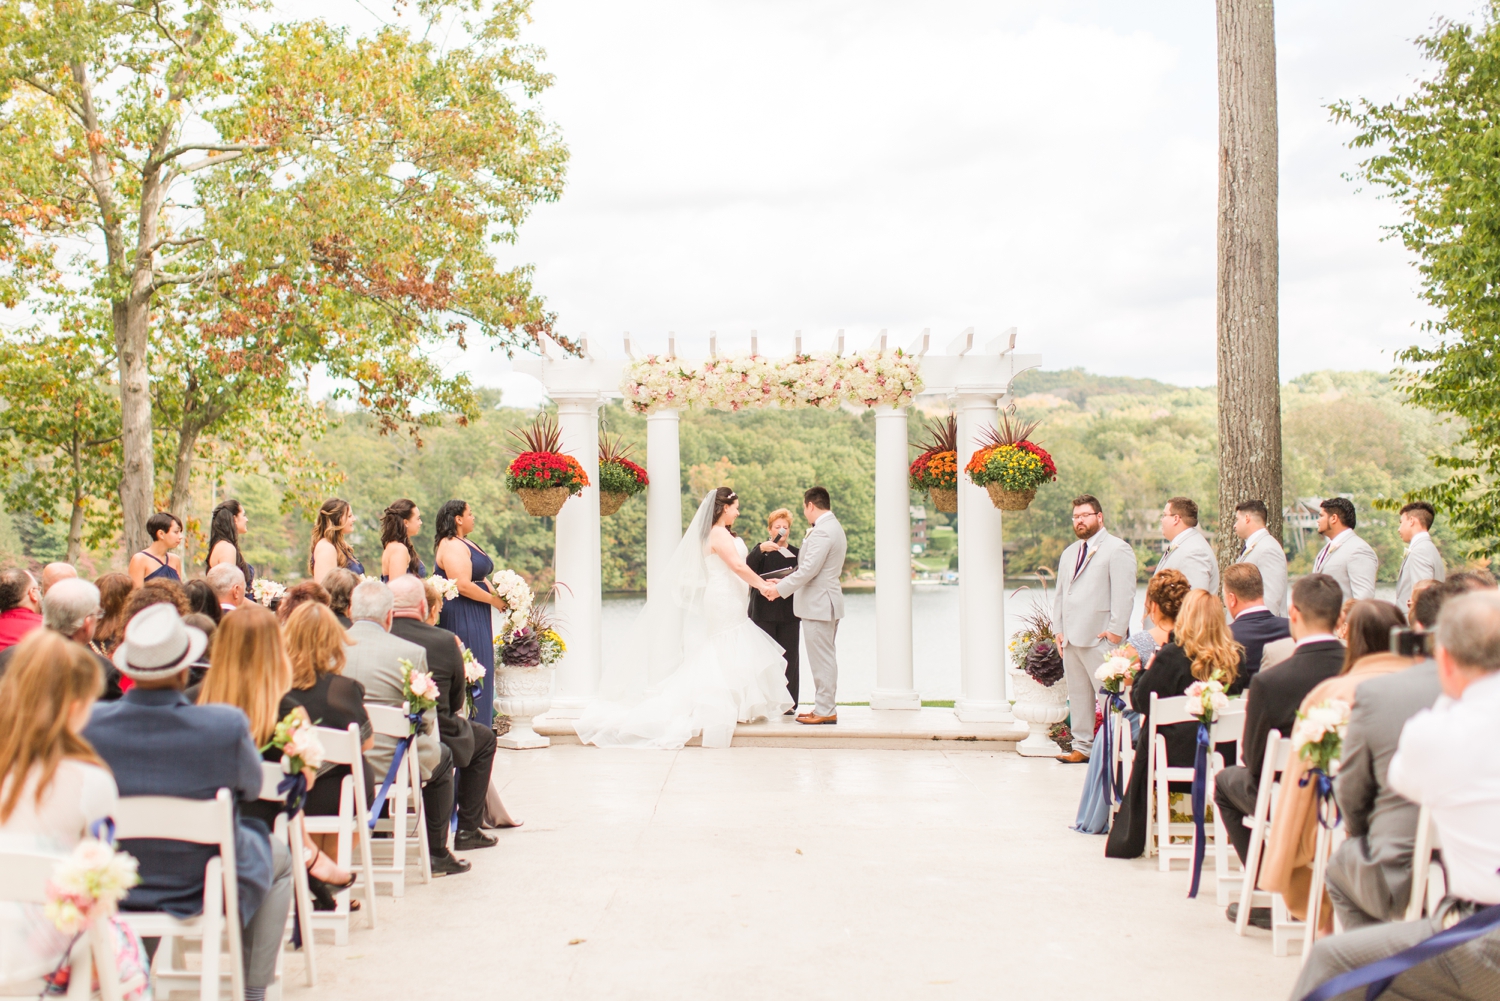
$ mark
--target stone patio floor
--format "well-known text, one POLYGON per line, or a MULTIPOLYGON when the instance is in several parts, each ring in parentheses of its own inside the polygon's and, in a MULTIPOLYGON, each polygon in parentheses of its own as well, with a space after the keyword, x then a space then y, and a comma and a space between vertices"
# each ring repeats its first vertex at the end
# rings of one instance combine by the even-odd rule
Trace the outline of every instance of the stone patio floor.
POLYGON ((380 898, 377 930, 357 923, 346 948, 319 942, 320 984, 306 988, 299 959, 287 957, 285 996, 323 1001, 381 1001, 412 998, 687 999, 1087 998, 1216 1001, 1285 999, 1297 972, 1297 958, 1274 958, 1266 932, 1239 939, 1215 902, 1211 872, 1198 900, 1186 900, 1186 872, 1159 873, 1154 861, 1105 860, 1102 839, 1071 832, 1083 769, 985 746, 945 744, 934 750, 757 747, 663 752, 604 750, 574 745, 498 754, 507 807, 525 826, 500 832, 498 847, 469 853, 472 873, 409 885, 403 899, 380 898))

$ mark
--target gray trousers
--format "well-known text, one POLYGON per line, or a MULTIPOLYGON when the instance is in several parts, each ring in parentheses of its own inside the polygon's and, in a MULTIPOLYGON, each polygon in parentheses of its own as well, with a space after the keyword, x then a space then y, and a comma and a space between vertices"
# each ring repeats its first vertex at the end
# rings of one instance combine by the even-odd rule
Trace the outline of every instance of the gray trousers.
POLYGON ((1342 927, 1351 930, 1394 920, 1402 920, 1410 898, 1411 876, 1409 862, 1405 872, 1405 878, 1402 885, 1393 888, 1385 867, 1368 861, 1364 856, 1365 838, 1346 839, 1329 858, 1326 876, 1326 888, 1342 927))
POLYGON ((242 939, 243 961, 246 987, 254 988, 266 987, 274 983, 277 958, 283 946, 293 892, 291 855, 284 841, 273 836, 271 840, 273 872, 273 879, 267 894, 250 920, 243 926, 242 939))
MULTIPOLYGON (((1419 965, 1397 977, 1380 1001, 1491 1001, 1500 996, 1500 933, 1492 932, 1419 965)), ((1397 953, 1442 930, 1446 902, 1436 916, 1420 920, 1374 925, 1318 940, 1290 996, 1290 1001, 1300 1001, 1306 994, 1333 977, 1397 953)), ((1337 995, 1337 1001, 1363 1001, 1367 989, 1362 987, 1337 995)))
POLYGON ((809 666, 815 686, 815 711, 817 715, 826 716, 834 715, 836 710, 837 667, 836 646, 836 636, 840 619, 824 620, 802 619, 802 632, 807 650, 809 666))
POLYGON ((1074 749, 1087 756, 1093 744, 1094 721, 1098 684, 1094 674, 1104 661, 1107 645, 1101 640, 1095 647, 1081 647, 1070 643, 1063 648, 1063 655, 1070 710, 1070 724, 1074 749))

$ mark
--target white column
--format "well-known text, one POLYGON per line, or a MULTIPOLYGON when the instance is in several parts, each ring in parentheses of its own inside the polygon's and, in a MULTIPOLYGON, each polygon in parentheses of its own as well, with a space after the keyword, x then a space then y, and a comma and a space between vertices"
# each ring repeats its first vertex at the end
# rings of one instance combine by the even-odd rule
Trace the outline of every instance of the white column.
POLYGON ((576 719, 585 705, 597 694, 601 673, 601 551, 598 479, 598 411, 602 396, 596 391, 554 391, 550 394, 557 404, 562 450, 580 461, 591 483, 578 497, 569 497, 556 517, 555 572, 559 585, 556 612, 565 632, 568 649, 557 670, 551 716, 576 719))
POLYGON ((963 472, 976 448, 976 440, 983 428, 994 425, 998 417, 997 396, 994 392, 966 392, 961 389, 957 395, 958 441, 958 524, 960 592, 960 645, 962 692, 954 707, 959 719, 968 722, 1010 722, 1015 720, 1006 697, 1005 670, 1007 640, 1004 625, 1004 579, 1001 512, 994 507, 985 489, 972 484, 963 472))
POLYGON ((676 409, 657 410, 647 417, 647 474, 650 482, 647 491, 647 579, 648 595, 654 595, 657 582, 663 580, 666 567, 681 538, 682 530, 681 475, 679 437, 679 413, 676 409))
POLYGON ((871 709, 920 709, 920 698, 913 684, 913 673, 910 493, 908 485, 908 429, 906 408, 884 407, 876 408, 875 479, 876 642, 876 686, 869 695, 871 709))

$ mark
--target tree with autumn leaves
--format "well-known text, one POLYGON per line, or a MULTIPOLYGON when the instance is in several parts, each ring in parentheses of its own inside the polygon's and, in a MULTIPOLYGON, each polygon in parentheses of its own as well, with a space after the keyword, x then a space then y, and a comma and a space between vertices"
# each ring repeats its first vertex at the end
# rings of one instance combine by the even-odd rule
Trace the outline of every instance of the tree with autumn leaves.
MULTIPOLYGON (((465 376, 446 376, 432 355, 441 345, 481 343, 510 352, 551 331, 553 319, 532 287, 529 267, 500 265, 492 244, 511 240, 532 206, 560 195, 568 152, 535 103, 552 79, 539 68, 543 53, 519 40, 529 0, 416 0, 397 12, 419 23, 359 37, 317 20, 262 25, 256 0, 0 0, 0 302, 36 317, 34 330, 6 333, 3 362, 30 379, 0 387, 6 414, 55 392, 59 376, 44 361, 103 352, 109 372, 88 369, 100 391, 97 422, 78 432, 97 468, 75 478, 83 491, 98 489, 100 469, 113 471, 127 547, 144 547, 144 522, 160 499, 177 506, 190 486, 193 464, 215 448, 222 462, 275 467, 298 452, 294 440, 320 425, 303 388, 310 371, 324 371, 391 430, 419 428, 426 412, 474 413, 475 397, 465 376)), ((0 421, 17 490, 19 468, 84 467, 55 422, 0 421)))

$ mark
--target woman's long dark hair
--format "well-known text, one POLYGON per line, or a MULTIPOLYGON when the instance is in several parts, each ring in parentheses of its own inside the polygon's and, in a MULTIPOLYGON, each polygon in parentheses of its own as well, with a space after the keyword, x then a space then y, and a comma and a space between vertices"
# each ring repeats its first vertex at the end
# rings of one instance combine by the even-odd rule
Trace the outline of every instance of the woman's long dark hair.
POLYGON ((316 544, 321 540, 329 541, 335 548, 338 554, 340 567, 345 567, 355 556, 344 538, 344 533, 338 529, 350 510, 350 502, 336 497, 324 502, 318 511, 310 543, 308 562, 308 574, 314 573, 316 544))
POLYGON ((434 547, 446 539, 457 537, 456 521, 470 505, 464 500, 455 499, 444 503, 436 515, 434 535, 434 547))
POLYGON ((238 534, 235 524, 235 519, 244 512, 239 500, 230 498, 220 503, 212 510, 210 535, 205 563, 205 571, 211 568, 209 562, 215 547, 219 541, 227 541, 233 546, 235 554, 235 564, 249 579, 248 566, 244 559, 238 544, 238 534))
POLYGON ((1373 599, 1353 601, 1347 615, 1347 646, 1345 658, 1340 673, 1347 674, 1359 659, 1369 655, 1388 651, 1390 644, 1390 632, 1392 628, 1406 625, 1406 617, 1399 607, 1389 602, 1373 599))
MULTIPOLYGON (((738 498, 736 492, 731 488, 724 485, 716 489, 714 502, 713 515, 709 526, 717 525, 719 519, 726 508, 734 503, 738 498)), ((732 536, 736 534, 731 526, 726 526, 732 536)))
POLYGON ((411 499, 401 498, 389 505, 382 514, 381 541, 382 555, 386 546, 393 542, 401 543, 407 548, 409 555, 409 571, 414 573, 420 561, 417 552, 404 524, 418 507, 411 499))

